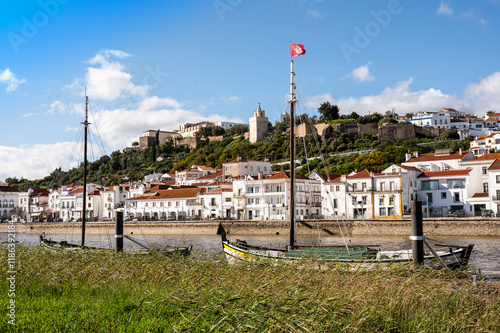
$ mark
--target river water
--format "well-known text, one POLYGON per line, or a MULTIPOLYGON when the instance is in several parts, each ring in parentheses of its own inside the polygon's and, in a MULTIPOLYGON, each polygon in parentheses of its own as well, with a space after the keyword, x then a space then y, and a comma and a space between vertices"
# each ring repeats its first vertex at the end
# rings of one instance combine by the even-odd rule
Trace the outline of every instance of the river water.
MULTIPOLYGON (((462 245, 475 244, 474 249, 469 262, 475 270, 480 269, 483 275, 500 276, 500 237, 462 237, 438 237, 430 239, 431 243, 437 243, 453 245, 462 245)), ((135 234, 131 236, 148 245, 155 245, 162 246, 169 245, 180 246, 193 245, 194 249, 198 251, 216 255, 222 251, 220 235, 191 235, 181 236, 167 235, 163 236, 155 235, 135 234)), ((231 239, 242 238, 251 244, 262 245, 271 245, 275 247, 285 247, 288 241, 288 236, 281 235, 279 236, 230 236, 231 239)), ((411 249, 411 242, 407 237, 393 236, 387 236, 381 237, 377 236, 375 240, 382 250, 411 249)), ((340 245, 344 244, 343 238, 338 236, 324 237, 320 240, 306 235, 298 240, 299 245, 340 245)), ((86 235, 86 245, 110 248, 114 247, 115 241, 114 235, 106 234, 104 235, 86 235)), ((45 235, 54 240, 65 240, 78 245, 81 241, 81 235, 45 235)), ((25 242, 32 245, 39 243, 39 235, 16 234, 16 241, 25 242)), ((373 245, 374 241, 370 236, 356 236, 351 239, 353 244, 373 245)), ((125 238, 124 243, 124 248, 137 248, 138 246, 125 238)), ((0 234, 0 242, 5 242, 8 234, 0 234)))

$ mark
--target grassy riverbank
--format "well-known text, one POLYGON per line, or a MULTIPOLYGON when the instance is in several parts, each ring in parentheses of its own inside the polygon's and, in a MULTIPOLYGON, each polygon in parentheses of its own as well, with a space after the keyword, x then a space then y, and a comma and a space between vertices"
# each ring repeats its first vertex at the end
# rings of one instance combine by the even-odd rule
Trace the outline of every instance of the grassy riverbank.
MULTIPOLYGON (((165 258, 153 255, 135 256, 129 254, 71 253, 53 253, 38 247, 33 249, 17 244, 16 253, 16 331, 21 332, 202 332, 209 331, 263 332, 267 331, 308 332, 341 331, 356 332, 495 332, 500 326, 500 291, 471 286, 470 279, 438 272, 383 271, 373 272, 347 272, 340 270, 317 270, 278 265, 256 264, 229 265, 223 259, 205 258, 201 253, 189 258, 165 258)), ((5 259, 1 269, 1 332, 11 331, 13 327, 7 323, 8 286, 5 282, 7 273, 7 249, 2 246, 1 255, 5 259)))

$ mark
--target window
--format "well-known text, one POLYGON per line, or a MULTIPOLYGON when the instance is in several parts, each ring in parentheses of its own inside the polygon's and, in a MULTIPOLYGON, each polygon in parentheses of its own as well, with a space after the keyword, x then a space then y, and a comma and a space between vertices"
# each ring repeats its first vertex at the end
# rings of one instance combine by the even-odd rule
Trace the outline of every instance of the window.
POLYGON ((15 200, 11 199, 9 205, 9 207, 14 207, 14 201, 15 200))
POLYGON ((211 206, 215 206, 216 204, 216 199, 215 198, 211 198, 211 206))
POLYGON ((259 198, 255 198, 255 204, 259 204, 259 198))
POLYGON ((366 191, 367 186, 366 182, 363 182, 362 185, 362 190, 363 192, 366 191))
POLYGON ((338 185, 335 186, 335 191, 338 191, 336 192, 340 191, 340 186, 338 185))
POLYGON ((465 180, 463 179, 451 179, 447 181, 448 188, 450 189, 454 189, 461 188, 461 189, 465 188, 465 180))
POLYGON ((428 203, 432 203, 433 202, 433 198, 432 193, 428 193, 426 194, 427 200, 428 203))
POLYGON ((353 191, 357 191, 357 183, 353 183, 355 184, 352 184, 353 191))
POLYGON ((389 184, 389 187, 390 191, 394 191, 395 189, 395 184, 392 180, 389 184))
POLYGON ((386 208, 380 208, 379 211, 379 216, 386 216, 386 208))
POLYGON ((437 190, 439 187, 439 182, 436 180, 432 180, 428 181, 422 181, 421 184, 421 190, 437 190))
POLYGON ((352 198, 352 204, 355 205, 357 204, 357 199, 354 195, 352 198))
POLYGON ((225 202, 231 202, 231 197, 226 197, 225 200, 225 202))
POLYGON ((257 166, 257 171, 260 171, 260 166, 257 166))
POLYGON ((482 174, 485 175, 487 174, 487 168, 488 167, 484 166, 482 168, 482 174))
POLYGON ((383 195, 379 197, 379 205, 382 206, 384 205, 384 196, 383 195))
POLYGON ((489 192, 489 188, 488 183, 483 183, 483 193, 487 193, 489 192))
POLYGON ((380 185, 380 191, 385 191, 385 182, 381 182, 380 185))
POLYGON ((389 207, 388 210, 388 216, 394 216, 394 209, 393 207, 389 207))
POLYGON ((496 182, 497 184, 500 183, 500 175, 496 175, 496 182))
POLYGON ((458 192, 454 193, 454 200, 455 202, 459 202, 460 200, 460 194, 461 193, 458 192))
POLYGON ((252 187, 247 187, 247 193, 254 193, 254 188, 252 187))
POLYGON ((394 196, 389 196, 389 205, 394 205, 394 196))
POLYGON ((445 192, 441 192, 441 199, 446 199, 447 197, 447 193, 445 192))
POLYGON ((255 189, 255 193, 259 193, 260 192, 260 188, 258 186, 256 187, 255 187, 254 191, 255 189))
POLYGON ((248 198, 247 200, 247 204, 253 204, 254 200, 253 198, 248 198))
POLYGON ((367 196, 362 196, 362 204, 365 205, 367 204, 367 196))
POLYGON ((333 199, 333 208, 336 208, 334 209, 338 208, 338 204, 337 199, 333 199))

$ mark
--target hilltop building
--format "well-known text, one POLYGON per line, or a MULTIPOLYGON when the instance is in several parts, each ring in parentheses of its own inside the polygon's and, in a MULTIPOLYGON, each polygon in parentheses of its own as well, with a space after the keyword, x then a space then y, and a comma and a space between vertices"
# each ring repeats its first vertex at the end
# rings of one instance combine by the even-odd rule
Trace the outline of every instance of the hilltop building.
POLYGON ((259 104, 258 109, 254 113, 254 117, 249 118, 249 140, 251 143, 255 143, 263 139, 267 135, 268 129, 268 119, 265 115, 265 111, 261 109, 260 104, 259 104))

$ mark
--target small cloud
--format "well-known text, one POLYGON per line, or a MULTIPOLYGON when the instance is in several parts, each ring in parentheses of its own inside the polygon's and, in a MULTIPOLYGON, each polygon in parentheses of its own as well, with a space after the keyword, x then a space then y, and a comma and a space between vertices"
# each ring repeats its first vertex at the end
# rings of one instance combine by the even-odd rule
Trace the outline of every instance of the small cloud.
POLYGON ((15 74, 11 72, 9 68, 8 68, 1 72, 0 73, 0 82, 3 83, 7 84, 7 86, 6 91, 9 93, 14 91, 18 89, 19 85, 24 83, 27 81, 24 79, 20 79, 22 80, 17 79, 15 74))
POLYGON ((220 99, 225 102, 229 104, 236 103, 240 104, 241 102, 241 97, 233 96, 229 96, 231 97, 221 97, 220 99))
POLYGON ((326 81, 325 78, 324 78, 321 76, 317 76, 315 77, 311 77, 311 80, 314 81, 320 82, 323 83, 326 81))
POLYGON ((25 114, 21 117, 26 118, 31 117, 37 115, 36 113, 27 113, 29 114, 25 114))
POLYGON ((369 69, 369 65, 371 65, 371 61, 369 63, 363 66, 361 66, 357 68, 352 71, 351 76, 355 81, 360 82, 371 82, 375 80, 375 77, 370 73, 369 69))
POLYGON ((57 101, 52 102, 48 111, 47 110, 47 114, 53 114, 57 112, 62 113, 64 113, 65 109, 65 107, 63 103, 61 101, 57 100, 57 101))
POLYGON ((439 15, 446 15, 450 16, 454 14, 454 10, 447 4, 443 2, 441 2, 439 7, 436 13, 439 15))
POLYGON ((472 9, 455 14, 454 10, 447 4, 443 2, 441 2, 439 7, 436 13, 439 15, 444 15, 452 17, 459 20, 467 21, 472 22, 478 25, 483 29, 487 29, 487 20, 483 18, 477 13, 472 9))
POLYGON ((306 12, 305 16, 310 19, 319 20, 323 19, 326 15, 323 13, 318 12, 320 11, 310 9, 306 12))

